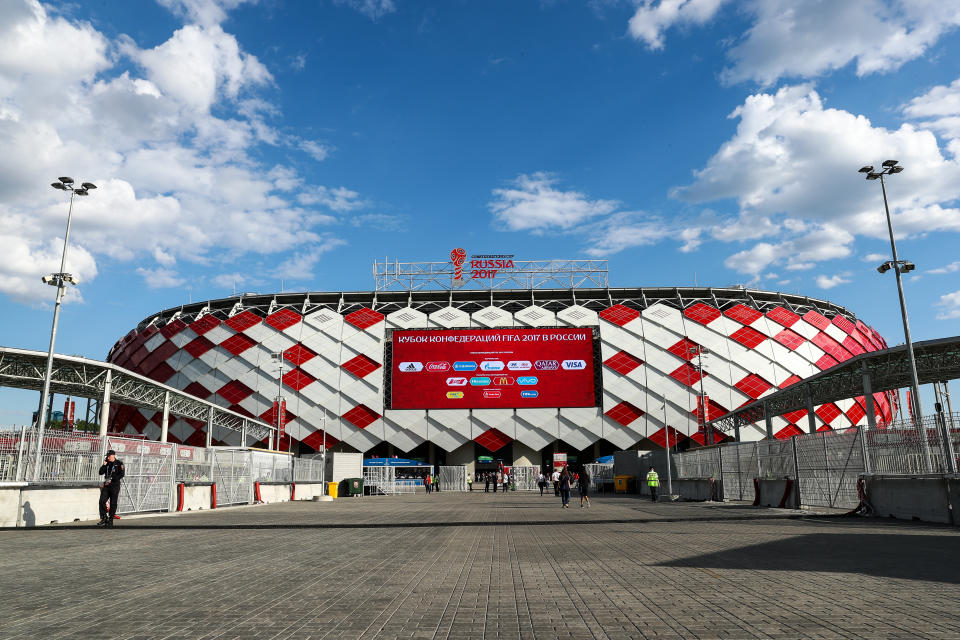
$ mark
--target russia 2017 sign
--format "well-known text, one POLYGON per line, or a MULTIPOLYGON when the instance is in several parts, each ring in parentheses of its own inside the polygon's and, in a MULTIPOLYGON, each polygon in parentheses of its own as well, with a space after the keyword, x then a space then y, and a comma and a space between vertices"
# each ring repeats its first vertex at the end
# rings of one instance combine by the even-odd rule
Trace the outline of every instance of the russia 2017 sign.
POLYGON ((430 330, 395 330, 392 337, 391 409, 458 409, 588 407, 596 406, 593 333, 591 328, 559 328, 430 330))

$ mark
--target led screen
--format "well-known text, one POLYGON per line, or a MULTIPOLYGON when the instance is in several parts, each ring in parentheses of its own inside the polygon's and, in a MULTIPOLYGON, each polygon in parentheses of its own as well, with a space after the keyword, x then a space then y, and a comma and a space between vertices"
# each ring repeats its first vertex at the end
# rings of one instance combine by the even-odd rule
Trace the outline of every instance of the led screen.
POLYGON ((391 409, 446 409, 588 407, 595 406, 594 355, 593 334, 591 328, 549 328, 525 329, 502 328, 496 329, 442 330, 395 330, 392 337, 391 409))

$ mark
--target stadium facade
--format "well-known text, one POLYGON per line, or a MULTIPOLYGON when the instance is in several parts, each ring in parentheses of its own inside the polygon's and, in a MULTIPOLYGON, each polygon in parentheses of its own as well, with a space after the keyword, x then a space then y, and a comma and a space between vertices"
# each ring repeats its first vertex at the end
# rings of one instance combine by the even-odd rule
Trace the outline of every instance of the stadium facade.
MULTIPOLYGON (((470 463, 483 454, 517 464, 546 464, 551 452, 564 451, 590 458, 621 449, 663 447, 669 432, 670 444, 682 448, 704 443, 705 435, 698 426, 703 386, 709 420, 859 354, 886 348, 883 337, 844 308, 826 301, 782 293, 736 288, 570 288, 566 289, 438 290, 248 294, 169 309, 144 320, 113 346, 106 360, 236 411, 275 423, 279 372, 275 353, 281 352, 284 364, 278 394, 286 400, 286 433, 295 451, 318 450, 325 432, 327 447, 379 456, 399 455, 450 464, 470 463), (412 359, 407 345, 403 364, 392 357, 398 335, 446 335, 491 336, 480 331, 501 330, 505 340, 521 340, 527 330, 586 328, 593 360, 538 360, 536 355, 506 363, 529 371, 494 370, 492 375, 517 373, 509 378, 458 374, 464 363, 431 356, 412 359), (489 391, 499 383, 537 384, 540 365, 563 375, 568 363, 591 371, 577 379, 576 388, 592 387, 572 406, 530 406, 514 399, 536 397, 535 387, 511 386, 489 391), (447 384, 451 390, 437 401, 415 397, 447 384), (406 400, 398 402, 396 377, 404 377, 406 400), (488 393, 498 401, 484 405, 488 393)), ((861 398, 815 407, 818 429, 842 429, 865 423, 865 403, 861 398)), ((159 437, 161 415, 131 407, 118 407, 111 418, 111 431, 159 437)), ((170 425, 170 440, 202 446, 204 423, 179 420, 170 425)), ((773 418, 775 437, 785 438, 806 430, 806 410, 773 418)), ((896 396, 877 392, 874 405, 881 425, 894 418, 896 396)), ((764 438, 765 424, 742 426, 743 441, 764 438)), ((214 444, 239 445, 239 433, 214 433, 214 444)), ((482 367, 511 355, 476 357, 482 367)), ((713 433, 717 443, 733 434, 713 433)), ((510 353, 510 349, 472 353, 510 353)))

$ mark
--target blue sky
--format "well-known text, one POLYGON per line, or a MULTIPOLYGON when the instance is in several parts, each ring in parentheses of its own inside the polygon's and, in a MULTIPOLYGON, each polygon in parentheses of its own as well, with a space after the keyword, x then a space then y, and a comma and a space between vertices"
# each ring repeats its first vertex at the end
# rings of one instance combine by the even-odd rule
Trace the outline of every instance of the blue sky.
MULTIPOLYGON (((101 188, 76 204, 68 268, 82 279, 62 312, 57 351, 102 358, 114 341, 152 312, 185 302, 250 291, 372 289, 372 259, 443 260, 453 246, 532 259, 592 257, 609 259, 613 286, 749 285, 830 299, 851 309, 894 343, 903 341, 893 276, 874 271, 889 255, 879 184, 865 182, 855 169, 893 157, 907 168, 888 183, 901 254, 919 265, 906 284, 915 340, 957 334, 960 320, 960 30, 960 10, 954 3, 881 1, 867 5, 826 1, 600 0, 414 2, 406 0, 162 0, 151 2, 50 3, 0 0, 5 19, 0 32, 0 258, 1 344, 46 349, 54 290, 39 283, 40 275, 57 270, 67 206, 63 194, 47 186, 59 174, 96 182, 101 188)), ((23 423, 37 395, 1 389, 0 424, 23 423)))

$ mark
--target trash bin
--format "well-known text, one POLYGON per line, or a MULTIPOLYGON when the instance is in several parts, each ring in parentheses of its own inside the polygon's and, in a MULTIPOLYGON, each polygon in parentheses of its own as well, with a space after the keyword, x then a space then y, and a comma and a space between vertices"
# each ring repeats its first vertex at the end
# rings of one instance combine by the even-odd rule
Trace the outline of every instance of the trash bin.
POLYGON ((363 496, 363 487, 364 483, 363 478, 346 478, 347 486, 347 495, 354 496, 363 496))
POLYGON ((627 493, 629 488, 629 482, 633 480, 633 476, 625 475, 618 475, 614 477, 614 483, 615 493, 627 493))
POLYGON ((328 490, 328 494, 331 498, 336 499, 338 495, 339 482, 327 482, 328 490))

